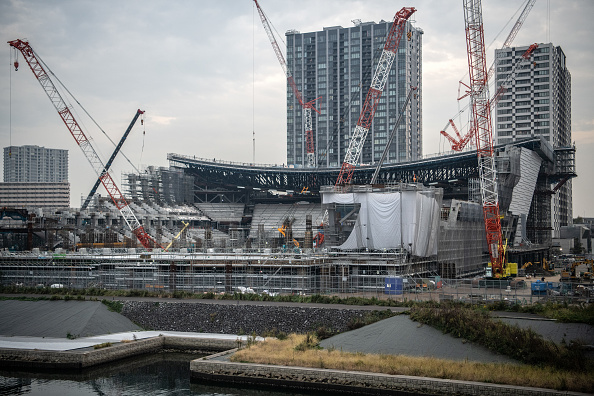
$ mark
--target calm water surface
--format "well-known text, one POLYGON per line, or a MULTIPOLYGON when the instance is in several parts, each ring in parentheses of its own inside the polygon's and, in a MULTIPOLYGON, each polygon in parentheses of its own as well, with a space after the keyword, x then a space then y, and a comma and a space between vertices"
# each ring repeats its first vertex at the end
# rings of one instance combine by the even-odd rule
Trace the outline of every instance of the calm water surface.
POLYGON ((0 396, 10 395, 77 396, 149 395, 237 396, 241 395, 254 396, 311 396, 315 393, 297 393, 213 386, 190 381, 189 361, 200 357, 200 355, 183 353, 167 352, 127 359, 76 373, 45 372, 7 371, 0 368, 0 396))

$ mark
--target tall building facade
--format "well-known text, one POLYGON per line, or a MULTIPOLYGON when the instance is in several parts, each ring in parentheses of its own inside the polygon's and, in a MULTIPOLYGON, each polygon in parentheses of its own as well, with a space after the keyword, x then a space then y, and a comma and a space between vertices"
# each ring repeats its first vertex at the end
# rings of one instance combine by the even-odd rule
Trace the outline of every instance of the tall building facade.
MULTIPOLYGON (((495 116, 495 139, 497 144, 504 144, 523 138, 541 136, 555 149, 572 147, 571 128, 571 75, 567 68, 565 55, 561 47, 549 44, 539 44, 530 59, 532 64, 517 73, 498 103, 495 116)), ((570 179, 551 197, 551 225, 553 229, 553 238, 559 238, 560 226, 572 225, 572 185, 570 179)), ((498 62, 496 73, 496 81, 504 80, 527 49, 527 46, 495 50, 495 56, 498 62)))
MULTIPOLYGON (((392 22, 361 22, 356 20, 353 27, 325 27, 322 31, 302 33, 293 30, 286 32, 287 64, 305 103, 320 97, 315 106, 321 114, 312 111, 315 156, 317 167, 341 167, 352 134, 356 125, 392 22)), ((423 31, 407 22, 406 28, 400 42, 397 56, 394 61, 376 111, 373 123, 365 142, 360 161, 366 165, 379 160, 387 144, 388 137, 394 126, 403 106, 411 86, 419 88, 404 112, 404 117, 390 146, 386 162, 396 162, 418 159, 422 153, 422 88, 421 84, 422 38, 423 31)), ((291 87, 287 83, 287 164, 297 166, 307 166, 307 154, 304 129, 304 113, 291 87)))
POLYGON ((4 183, 0 183, 0 205, 5 206, 23 208, 47 208, 70 207, 70 185, 68 181, 68 150, 58 149, 49 149, 33 145, 4 147, 4 183))
POLYGON ((32 183, 50 183, 68 182, 68 150, 58 149, 52 149, 32 145, 12 146, 4 148, 4 183, 19 183, 23 182, 32 183))

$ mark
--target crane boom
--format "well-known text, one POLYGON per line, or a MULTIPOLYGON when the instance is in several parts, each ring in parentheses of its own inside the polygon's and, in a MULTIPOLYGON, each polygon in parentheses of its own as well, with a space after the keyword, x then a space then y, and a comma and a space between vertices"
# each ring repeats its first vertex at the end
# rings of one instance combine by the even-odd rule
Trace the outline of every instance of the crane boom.
POLYGON ((481 0, 463 0, 467 50, 470 81, 470 91, 472 122, 475 134, 480 185, 484 219, 487 243, 494 277, 499 278, 503 276, 504 255, 498 199, 498 195, 495 162, 492 135, 492 127, 485 50, 481 0))
POLYGON ((133 212, 100 158, 74 117, 70 109, 65 102, 44 68, 41 59, 37 56, 28 42, 18 39, 8 42, 10 46, 21 52, 24 58, 65 124, 78 145, 96 173, 116 206, 119 210, 129 228, 145 248, 152 248, 156 243, 144 229, 133 212))
MULTIPOLYGON (((494 109, 503 94, 506 90, 506 87, 518 73, 530 64, 530 57, 534 50, 538 48, 538 44, 535 43, 531 45, 514 65, 512 70, 502 82, 496 92, 490 100, 489 105, 490 109, 494 109)), ((475 132, 473 128, 470 128, 467 134, 463 138, 459 133, 453 121, 450 118, 449 122, 452 126, 458 138, 457 140, 450 136, 445 130, 445 127, 440 133, 450 141, 452 150, 457 151, 462 151, 473 137, 475 132)))
MULTIPOLYGON (((522 12, 515 23, 507 37, 502 47, 503 48, 509 48, 523 24, 534 5, 536 0, 528 0, 522 12)), ((490 80, 494 74, 495 68, 498 64, 497 58, 494 63, 490 67, 488 73, 488 80, 490 80)))
POLYGON ((395 16, 376 69, 364 104, 356 126, 352 136, 338 177, 336 182, 336 186, 342 186, 351 183, 353 173, 356 166, 359 162, 364 143, 368 132, 371 126, 379 100, 385 86, 392 65, 397 53, 402 34, 406 26, 406 22, 416 10, 414 7, 403 7, 395 16))
POLYGON ((371 182, 372 185, 376 183, 381 167, 386 157, 391 143, 399 125, 405 112, 405 110, 409 103, 412 96, 413 92, 417 90, 417 87, 411 87, 411 88, 403 105, 401 111, 397 120, 387 141, 386 145, 372 177, 371 182))
POLYGON ((258 1, 254 0, 256 7, 264 28, 278 60, 287 78, 287 80, 292 89, 296 99, 304 110, 306 151, 307 154, 308 166, 312 167, 315 166, 315 157, 313 131, 312 115, 311 111, 312 109, 319 114, 321 112, 313 106, 320 97, 305 103, 302 95, 298 88, 282 54, 279 46, 273 33, 267 18, 259 5, 258 1))
MULTIPOLYGON (((144 114, 144 111, 138 109, 134 117, 115 149, 110 158, 107 162, 105 166, 104 171, 108 171, 115 158, 119 152, 127 137, 137 120, 140 115, 144 114)), ((101 183, 101 179, 98 178, 81 207, 81 210, 85 210, 88 206, 92 198, 96 192, 98 188, 101 183)))
MULTIPOLYGON (((509 48, 534 5, 536 0, 527 0, 523 10, 511 30, 501 48, 509 48)), ((457 141, 445 131, 445 127, 440 133, 450 141, 452 150, 457 151, 463 150, 467 143, 471 140, 474 135, 474 131, 470 129, 467 135, 462 139, 459 135, 457 141)), ((506 91, 502 83, 497 92, 491 100, 491 109, 493 109, 502 93, 506 91)), ((487 73, 487 81, 490 82, 495 71, 495 67, 499 65, 499 59, 496 59, 491 65, 487 73)), ((459 97, 458 100, 460 100, 471 94, 468 91, 467 93, 459 97)), ((466 86, 467 85, 461 82, 461 84, 466 86)))

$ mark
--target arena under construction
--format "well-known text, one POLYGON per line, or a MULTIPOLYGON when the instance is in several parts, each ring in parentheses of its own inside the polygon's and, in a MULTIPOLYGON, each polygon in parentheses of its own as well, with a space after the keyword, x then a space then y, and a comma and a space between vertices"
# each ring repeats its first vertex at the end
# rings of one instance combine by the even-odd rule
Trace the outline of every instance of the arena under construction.
MULTIPOLYGON (((234 292, 240 290, 273 293, 357 293, 390 294, 389 285, 404 289, 426 288, 439 284, 440 279, 462 279, 484 275, 488 260, 482 211, 476 188, 477 162, 474 150, 432 157, 413 162, 388 164, 381 169, 377 185, 364 184, 376 166, 360 166, 354 173, 354 185, 338 188, 332 185, 338 173, 337 169, 290 168, 282 166, 233 163, 169 154, 170 168, 149 168, 142 174, 124 175, 124 188, 132 209, 147 231, 161 247, 150 250, 141 246, 110 199, 96 195, 88 209, 67 209, 53 210, 4 208, 0 222, 0 236, 3 249, 0 270, 0 282, 4 285, 49 286, 54 285, 78 288, 132 289, 203 292, 234 292)), ((551 242, 550 200, 559 185, 575 175, 574 148, 553 150, 544 139, 529 139, 515 144, 496 148, 502 221, 510 263, 540 262, 549 258, 551 242)))

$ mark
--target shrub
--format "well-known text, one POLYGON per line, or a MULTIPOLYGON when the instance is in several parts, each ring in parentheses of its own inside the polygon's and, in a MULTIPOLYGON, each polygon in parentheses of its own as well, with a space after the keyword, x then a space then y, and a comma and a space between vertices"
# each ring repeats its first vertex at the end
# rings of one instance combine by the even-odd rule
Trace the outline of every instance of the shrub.
POLYGON ((454 304, 442 304, 440 308, 414 306, 411 310, 410 316, 413 320, 430 325, 459 338, 464 338, 470 341, 475 342, 497 352, 511 357, 525 363, 535 365, 548 365, 562 369, 581 370, 586 369, 587 361, 578 345, 557 345, 553 342, 545 340, 538 334, 531 329, 522 329, 518 326, 512 326, 492 318, 487 311, 469 308, 454 304))
POLYGON ((99 349, 108 347, 112 346, 112 343, 110 342, 104 342, 106 343, 97 344, 92 347, 95 349, 99 349))

